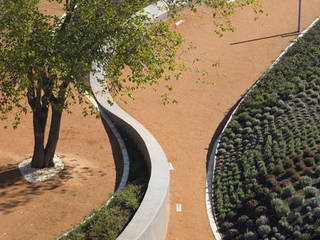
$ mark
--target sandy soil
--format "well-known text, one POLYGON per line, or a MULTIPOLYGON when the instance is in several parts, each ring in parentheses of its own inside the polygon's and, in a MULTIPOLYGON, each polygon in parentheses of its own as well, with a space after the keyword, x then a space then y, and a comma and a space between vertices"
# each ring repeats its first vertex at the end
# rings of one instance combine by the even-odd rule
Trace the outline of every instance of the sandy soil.
MULTIPOLYGON (((93 209, 101 206, 114 192, 116 176, 114 160, 111 145, 100 119, 91 116, 84 118, 81 113, 83 109, 79 106, 72 106, 72 114, 63 114, 60 138, 57 150, 57 154, 61 156, 66 168, 58 175, 46 182, 33 184, 27 183, 21 175, 17 167, 18 163, 32 154, 33 143, 32 119, 30 114, 22 119, 21 126, 14 131, 10 126, 10 121, 0 122, 0 240, 23 240, 30 239, 35 240, 54 239, 71 228, 91 213, 93 209), (4 129, 4 125, 9 125, 9 129, 4 129)), ((56 14, 60 17, 63 12, 59 6, 46 3, 42 1, 40 7, 49 14, 56 14)))
MULTIPOLYGON (((190 12, 186 12, 179 18, 186 21, 175 29, 185 37, 186 44, 192 42, 196 48, 183 56, 189 64, 196 56, 201 58, 200 66, 209 72, 209 76, 202 79, 207 80, 213 80, 217 83, 213 88, 197 82, 198 75, 194 73, 184 73, 184 79, 173 83, 175 91, 172 96, 176 98, 179 103, 175 105, 164 106, 160 105, 160 98, 151 90, 142 90, 136 94, 136 100, 127 104, 120 103, 125 110, 143 124, 155 137, 159 141, 175 170, 171 172, 171 188, 170 193, 171 209, 167 240, 196 240, 213 239, 206 212, 205 201, 206 167, 208 148, 216 128, 227 112, 245 92, 271 64, 295 37, 277 37, 235 45, 230 45, 233 43, 296 31, 297 27, 297 7, 298 1, 286 0, 264 0, 266 10, 270 15, 255 22, 251 10, 245 10, 232 18, 237 30, 233 33, 226 33, 222 39, 216 36, 210 15, 200 11, 194 16, 190 12), (210 66, 219 59, 222 65, 216 70, 210 66), (182 212, 176 212, 176 203, 182 203, 182 212)), ((302 24, 303 28, 310 24, 320 13, 320 0, 303 1, 302 24)))

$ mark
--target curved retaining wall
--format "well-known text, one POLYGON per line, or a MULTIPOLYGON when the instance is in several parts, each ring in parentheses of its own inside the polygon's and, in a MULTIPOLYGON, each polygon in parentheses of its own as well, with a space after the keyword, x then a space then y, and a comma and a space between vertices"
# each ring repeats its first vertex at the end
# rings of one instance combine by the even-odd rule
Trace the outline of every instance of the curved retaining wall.
MULTIPOLYGON (((166 237, 169 215, 169 185, 170 179, 168 162, 164 152, 159 144, 149 131, 143 127, 143 125, 133 118, 117 105, 112 99, 109 94, 105 91, 106 87, 105 83, 101 83, 101 79, 104 79, 105 74, 103 70, 98 68, 96 64, 92 63, 95 71, 90 73, 90 82, 92 90, 98 104, 99 109, 102 114, 106 114, 115 124, 123 129, 135 142, 138 149, 142 153, 147 164, 150 175, 147 191, 141 204, 131 221, 117 239, 118 240, 162 240, 166 237)), ((161 0, 154 4, 151 4, 144 8, 144 12, 153 22, 163 20, 168 17, 167 11, 168 7, 164 0, 161 0)))
POLYGON ((170 178, 169 173, 169 168, 166 156, 160 145, 147 129, 145 129, 142 125, 123 110, 115 103, 111 104, 112 100, 108 93, 104 90, 105 86, 100 83, 98 79, 103 79, 104 73, 102 69, 98 69, 94 73, 90 73, 90 82, 93 93, 98 103, 99 109, 102 113, 107 114, 114 123, 122 128, 135 142, 138 148, 144 156, 150 173, 150 178, 145 196, 133 218, 117 239, 120 240, 161 240, 165 238, 168 223, 169 211, 169 182, 170 178))
MULTIPOLYGON (((239 107, 243 101, 253 88, 255 88, 257 84, 261 78, 259 78, 246 93, 238 102, 232 109, 228 119, 227 119, 225 124, 221 132, 213 144, 212 151, 210 155, 207 172, 206 195, 206 202, 207 212, 211 228, 216 240, 221 240, 222 238, 218 230, 214 216, 212 196, 213 197, 212 187, 212 183, 214 180, 214 174, 216 163, 216 155, 219 144, 221 138, 223 133, 237 111, 239 107)), ((298 39, 302 37, 320 20, 320 16, 309 26, 300 34, 298 36, 280 55, 269 68, 266 72, 270 71, 280 60, 289 49, 296 43, 298 39)))

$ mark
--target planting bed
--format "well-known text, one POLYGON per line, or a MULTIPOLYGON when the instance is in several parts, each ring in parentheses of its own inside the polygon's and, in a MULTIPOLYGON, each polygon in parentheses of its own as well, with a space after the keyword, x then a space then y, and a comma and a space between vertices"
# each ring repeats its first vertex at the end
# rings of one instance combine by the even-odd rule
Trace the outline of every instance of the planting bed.
POLYGON ((127 185, 119 192, 114 194, 112 199, 101 207, 100 209, 94 211, 93 216, 77 226, 66 235, 57 240, 75 240, 84 239, 88 240, 101 239, 115 240, 124 229, 130 221, 139 207, 147 188, 149 177, 148 170, 142 155, 137 149, 132 139, 117 127, 125 142, 126 148, 127 148, 130 161, 130 170, 127 185))
POLYGON ((213 186, 213 196, 214 213, 224 239, 270 239, 274 240, 291 239, 320 239, 320 196, 319 192, 320 184, 320 49, 320 22, 314 28, 294 45, 274 68, 265 74, 243 102, 223 134, 218 149, 213 186))

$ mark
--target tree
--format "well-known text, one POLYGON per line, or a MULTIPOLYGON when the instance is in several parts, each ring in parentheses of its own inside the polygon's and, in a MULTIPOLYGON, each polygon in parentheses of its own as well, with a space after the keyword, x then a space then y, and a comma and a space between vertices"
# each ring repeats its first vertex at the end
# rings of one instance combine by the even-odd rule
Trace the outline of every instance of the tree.
MULTIPOLYGON (((167 80, 172 76, 179 78, 179 72, 169 74, 179 69, 176 54, 182 42, 181 36, 171 30, 168 24, 161 22, 153 22, 145 13, 135 14, 150 2, 146 0, 49 0, 64 4, 65 16, 61 18, 45 15, 36 7, 40 0, 0 0, 0 120, 6 119, 9 112, 15 112, 14 128, 18 125, 22 114, 27 113, 30 108, 33 115, 34 141, 34 149, 32 161, 32 166, 38 168, 52 166, 52 161, 58 141, 62 112, 69 109, 70 104, 87 102, 85 96, 90 90, 86 77, 90 71, 95 71, 92 67, 93 62, 104 67, 108 81, 108 90, 114 94, 126 94, 132 97, 132 91, 143 86, 157 84, 162 76, 167 80), (52 115, 46 144, 45 130, 47 126, 49 112, 52 115), (129 74, 124 76, 124 69, 128 69, 129 74)), ((234 2, 222 0, 208 0, 203 2, 214 8, 213 16, 222 15, 226 24, 216 23, 221 31, 232 30, 232 26, 228 16, 232 15, 236 8, 252 5, 256 12, 260 11, 260 3, 256 0, 242 0, 234 2)), ((195 4, 202 4, 202 1, 180 0, 167 0, 168 7, 172 16, 187 5, 195 10, 195 4)), ((85 115, 94 108, 85 106, 84 111, 85 115)))

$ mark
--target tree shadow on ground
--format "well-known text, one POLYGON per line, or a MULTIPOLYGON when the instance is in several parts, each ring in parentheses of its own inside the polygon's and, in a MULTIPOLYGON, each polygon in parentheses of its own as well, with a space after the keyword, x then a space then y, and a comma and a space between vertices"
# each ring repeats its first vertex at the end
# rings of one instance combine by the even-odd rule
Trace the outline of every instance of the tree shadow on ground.
MULTIPOLYGON (((7 214, 11 213, 14 209, 14 208, 25 205, 33 199, 36 196, 43 194, 48 191, 52 191, 61 187, 68 181, 72 178, 71 174, 73 167, 67 166, 58 174, 52 178, 44 182, 34 183, 28 183, 21 174, 18 167, 18 164, 9 164, 5 166, 0 166, 0 213, 7 214)), ((64 194, 63 188, 59 193, 64 194)))

